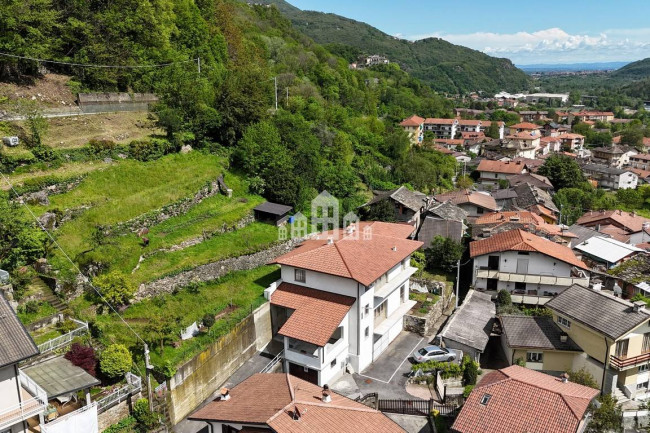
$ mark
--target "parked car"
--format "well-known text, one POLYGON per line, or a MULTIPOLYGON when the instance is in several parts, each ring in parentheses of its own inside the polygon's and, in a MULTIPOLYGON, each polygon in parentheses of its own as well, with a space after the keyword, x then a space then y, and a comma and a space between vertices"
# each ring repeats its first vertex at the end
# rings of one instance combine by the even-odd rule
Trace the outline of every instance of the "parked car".
POLYGON ((413 354, 413 358, 416 363, 420 363, 428 361, 433 361, 448 362, 453 361, 460 358, 459 351, 451 349, 442 348, 438 346, 427 346, 417 349, 413 354))

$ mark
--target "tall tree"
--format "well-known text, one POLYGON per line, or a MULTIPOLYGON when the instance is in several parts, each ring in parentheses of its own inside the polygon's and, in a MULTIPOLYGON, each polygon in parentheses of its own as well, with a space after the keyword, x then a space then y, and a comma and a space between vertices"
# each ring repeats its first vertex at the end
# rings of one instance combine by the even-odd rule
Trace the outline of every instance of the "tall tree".
POLYGON ((585 178, 580 167, 574 159, 569 156, 556 154, 549 157, 538 170, 538 174, 545 176, 550 180, 556 190, 567 188, 574 188, 578 187, 585 182, 585 178))

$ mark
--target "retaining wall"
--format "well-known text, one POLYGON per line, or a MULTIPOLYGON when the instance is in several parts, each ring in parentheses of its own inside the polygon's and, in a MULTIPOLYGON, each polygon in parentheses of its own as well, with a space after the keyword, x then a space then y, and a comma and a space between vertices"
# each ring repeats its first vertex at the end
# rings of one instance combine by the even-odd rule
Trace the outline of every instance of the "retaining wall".
POLYGON ((171 424, 175 425, 197 408, 204 401, 209 397, 242 365, 271 340, 271 328, 270 305, 265 303, 234 327, 231 331, 177 370, 176 374, 169 381, 169 411, 171 424))

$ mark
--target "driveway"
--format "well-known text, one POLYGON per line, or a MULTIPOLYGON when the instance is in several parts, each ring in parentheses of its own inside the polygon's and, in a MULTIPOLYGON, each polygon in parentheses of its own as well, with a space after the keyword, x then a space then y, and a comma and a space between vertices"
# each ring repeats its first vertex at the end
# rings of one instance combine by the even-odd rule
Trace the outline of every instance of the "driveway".
POLYGON ((426 343, 424 338, 416 334, 403 330, 400 335, 391 343, 383 354, 363 372, 354 374, 353 378, 361 394, 377 392, 380 398, 389 399, 413 399, 414 397, 406 392, 406 382, 412 365, 409 359, 415 349, 426 343))

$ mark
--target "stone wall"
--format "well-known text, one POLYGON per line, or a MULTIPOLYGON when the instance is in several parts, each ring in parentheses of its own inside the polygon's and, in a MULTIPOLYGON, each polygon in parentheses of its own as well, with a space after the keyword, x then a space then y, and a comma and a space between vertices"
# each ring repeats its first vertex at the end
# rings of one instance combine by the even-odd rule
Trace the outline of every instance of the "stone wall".
POLYGON ((102 413, 98 414, 98 418, 99 432, 103 431, 112 425, 120 421, 130 415, 132 404, 142 397, 141 392, 132 396, 128 399, 108 409, 102 413))
POLYGON ((200 266, 184 272, 147 283, 141 284, 135 295, 135 299, 138 300, 163 294, 172 292, 176 289, 186 286, 191 283, 196 282, 203 282, 215 280, 233 271, 253 269, 267 264, 280 255, 290 251, 300 240, 290 240, 253 254, 249 255, 230 258, 200 266))
POLYGON ((231 331, 177 370, 176 374, 168 382, 169 396, 169 412, 171 424, 175 425, 187 416, 209 397, 242 365, 255 354, 258 349, 265 346, 270 340, 271 333, 270 324, 270 308, 268 302, 260 307, 234 327, 231 331))
POLYGON ((424 336, 428 335, 433 326, 443 314, 443 299, 441 298, 430 310, 425 316, 419 316, 408 314, 404 316, 404 329, 424 336))

